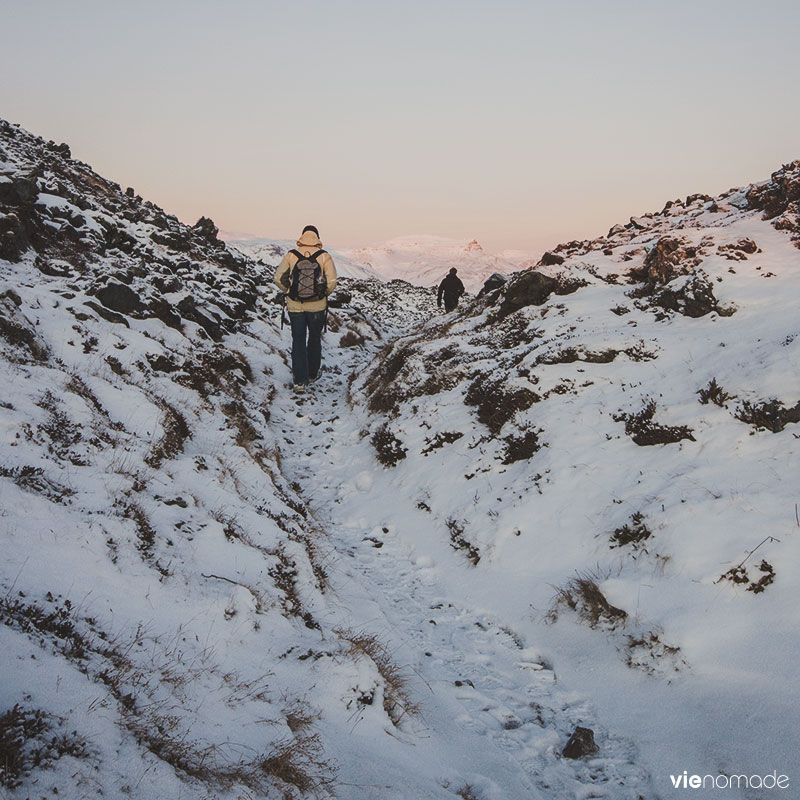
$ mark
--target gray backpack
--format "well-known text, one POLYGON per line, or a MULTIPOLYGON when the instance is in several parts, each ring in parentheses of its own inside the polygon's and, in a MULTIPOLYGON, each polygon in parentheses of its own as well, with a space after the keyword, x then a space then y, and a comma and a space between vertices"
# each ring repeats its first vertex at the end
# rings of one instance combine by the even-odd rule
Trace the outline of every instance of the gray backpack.
POLYGON ((318 258, 327 251, 321 249, 308 256, 297 250, 290 250, 298 259, 291 271, 288 295, 290 299, 300 302, 307 302, 325 299, 327 291, 327 281, 321 266, 318 262, 318 258))

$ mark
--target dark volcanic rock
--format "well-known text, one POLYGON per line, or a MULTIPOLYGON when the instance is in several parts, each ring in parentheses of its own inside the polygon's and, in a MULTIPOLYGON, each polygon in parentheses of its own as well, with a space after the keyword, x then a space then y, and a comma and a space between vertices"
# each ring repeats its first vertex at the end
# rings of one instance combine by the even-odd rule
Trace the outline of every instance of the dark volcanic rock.
POLYGON ((0 181, 0 202, 9 205, 28 205, 33 203, 38 195, 38 189, 34 180, 22 177, 15 176, 6 181, 0 181))
POLYGON ((177 330, 182 330, 182 322, 181 317, 170 303, 162 298, 152 299, 147 308, 148 315, 158 318, 168 326, 177 330))
POLYGON ((478 294, 478 298, 490 293, 504 286, 508 280, 506 276, 500 273, 494 273, 487 278, 478 294))
POLYGON ((696 248, 687 245, 685 241, 678 237, 672 236, 664 236, 658 240, 656 244, 648 253, 641 268, 630 270, 630 276, 635 280, 642 280, 651 286, 667 284, 676 277, 687 272, 698 263, 696 248))
POLYGON ((748 209, 764 211, 764 219, 772 219, 786 212, 792 204, 800 203, 800 160, 787 164, 779 170, 772 174, 770 181, 764 184, 751 187, 746 196, 748 209))
POLYGON ((501 315, 506 316, 521 308, 531 305, 542 305, 558 288, 558 282, 553 278, 533 270, 526 270, 511 279, 508 283, 501 306, 501 315))
POLYGON ((137 293, 129 287, 121 283, 111 281, 96 292, 97 299, 107 308, 118 313, 130 315, 141 312, 143 307, 140 299, 137 293))
POLYGON ((212 244, 221 244, 218 238, 219 229, 218 229, 211 219, 203 216, 192 226, 192 230, 196 232, 212 244))
POLYGON ((130 327, 126 318, 121 314, 115 312, 93 301, 87 301, 83 304, 96 312, 100 317, 110 322, 117 324, 121 324, 127 327, 130 327))
POLYGON ((548 251, 544 253, 539 262, 539 266, 553 266, 563 264, 565 259, 561 255, 548 251))
POLYGON ((213 341, 220 341, 222 337, 222 329, 219 320, 214 317, 209 311, 198 308, 194 300, 191 296, 187 296, 180 301, 178 305, 178 310, 182 316, 189 320, 194 322, 204 329, 213 341))
POLYGON ((48 148, 53 151, 57 153, 66 159, 71 159, 71 149, 67 143, 63 143, 57 144, 51 140, 47 144, 48 148))
POLYGON ((29 240, 24 226, 17 215, 13 213, 5 214, 0 214, 0 258, 13 262, 18 262, 29 247, 29 240))
POLYGON ((328 298, 328 306, 331 308, 341 308, 349 304, 352 300, 352 293, 345 290, 337 288, 328 298))
POLYGON ((576 759, 596 753, 599 749, 594 740, 594 734, 591 729, 579 726, 576 726, 574 731, 563 750, 562 755, 567 758, 576 759))
POLYGON ((651 300, 652 304, 668 311, 675 311, 687 317, 698 318, 715 311, 722 316, 729 316, 734 313, 735 308, 720 307, 713 291, 713 285, 702 275, 694 275, 681 286, 674 289, 670 288, 665 288, 654 295, 651 300))
POLYGON ((0 338, 15 346, 27 349, 36 360, 44 362, 47 358, 47 348, 40 340, 34 327, 28 319, 19 312, 20 298, 12 291, 6 291, 0 298, 0 338))

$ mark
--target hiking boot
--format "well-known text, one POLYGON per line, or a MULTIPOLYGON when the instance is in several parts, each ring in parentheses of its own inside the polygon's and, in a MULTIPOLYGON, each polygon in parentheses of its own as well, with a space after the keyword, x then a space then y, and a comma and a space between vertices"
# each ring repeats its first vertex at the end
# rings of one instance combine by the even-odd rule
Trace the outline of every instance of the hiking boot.
POLYGON ((314 377, 310 377, 308 382, 311 383, 315 383, 319 380, 321 376, 323 371, 321 367, 320 366, 319 372, 314 377))
POLYGON ((294 392, 300 394, 305 392, 307 388, 307 383, 294 383, 293 388, 294 392))

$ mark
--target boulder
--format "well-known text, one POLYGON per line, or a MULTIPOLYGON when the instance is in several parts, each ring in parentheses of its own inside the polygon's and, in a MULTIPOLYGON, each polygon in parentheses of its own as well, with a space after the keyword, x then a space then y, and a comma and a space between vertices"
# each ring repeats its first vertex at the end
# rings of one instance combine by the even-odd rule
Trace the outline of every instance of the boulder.
POLYGON ((650 286, 665 285, 678 276, 686 273, 693 267, 697 265, 697 250, 678 237, 668 235, 660 238, 650 250, 645 257, 641 268, 631 270, 630 275, 635 280, 642 280, 650 286))
POLYGON ((142 303, 137 293, 132 289, 124 284, 114 281, 110 281, 98 290, 95 295, 103 306, 115 312, 128 315, 140 313, 143 307, 142 303))
POLYGON ((222 337, 222 329, 219 320, 208 310, 198 308, 192 296, 185 296, 178 304, 177 309, 183 317, 198 324, 209 336, 213 341, 220 341, 222 337))
POLYGON ((340 308, 349 304, 352 300, 352 294, 346 290, 337 288, 328 298, 328 306, 331 308, 340 308))
POLYGON ((91 301, 87 301, 83 304, 92 310, 104 319, 115 324, 120 324, 126 327, 130 327, 126 318, 122 315, 106 308, 98 303, 91 301))
POLYGON ((36 361, 47 361, 48 354, 46 345, 41 341, 33 324, 20 312, 19 307, 21 303, 19 296, 9 289, 0 298, 0 339, 4 340, 15 347, 27 350, 36 361))
POLYGON ((5 180, 0 180, 0 202, 9 205, 29 205, 33 203, 38 195, 38 188, 34 180, 23 177, 15 176, 5 180))
POLYGON ((47 147, 54 152, 57 153, 66 159, 71 159, 71 151, 69 145, 66 143, 57 144, 51 140, 47 143, 47 147))
POLYGON ((5 214, 0 213, 0 258, 12 262, 17 262, 28 249, 30 244, 25 228, 17 215, 13 213, 5 214))
POLYGON ((500 273, 494 273, 487 278, 478 294, 479 298, 503 287, 507 283, 508 277, 500 273))
POLYGON ((558 288, 558 283, 555 279, 534 270, 527 270, 513 277, 508 283, 501 306, 502 315, 505 316, 521 308, 531 305, 542 305, 558 288))
POLYGON ((152 299, 149 304, 147 310, 148 315, 159 319, 168 326, 177 330, 182 330, 182 322, 181 317, 169 302, 162 298, 152 299))
POLYGON ((565 259, 561 256, 555 253, 548 251, 546 251, 541 258, 539 262, 539 266, 553 266, 563 264, 565 259))

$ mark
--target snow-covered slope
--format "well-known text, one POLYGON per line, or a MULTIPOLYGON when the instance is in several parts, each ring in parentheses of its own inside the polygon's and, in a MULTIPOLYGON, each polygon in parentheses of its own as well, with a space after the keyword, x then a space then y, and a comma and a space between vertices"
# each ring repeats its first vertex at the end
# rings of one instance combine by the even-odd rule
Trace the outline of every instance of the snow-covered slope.
POLYGON ((460 241, 438 236, 421 235, 401 237, 389 241, 382 245, 341 251, 342 255, 352 262, 372 269, 386 279, 398 278, 420 286, 438 286, 451 267, 455 267, 468 292, 476 292, 492 273, 510 273, 532 264, 532 256, 516 251, 506 251, 499 253, 487 253, 477 241, 460 241))
MULTIPOLYGON (((395 486, 395 502, 380 515, 402 531, 403 546, 444 566, 449 549, 474 566, 468 579, 431 566, 450 603, 477 602, 512 628, 522 647, 536 646, 561 680, 589 691, 604 723, 631 736, 660 796, 673 796, 669 775, 756 775, 796 772, 795 732, 800 724, 800 703, 793 689, 798 623, 800 532, 797 509, 800 474, 800 325, 797 310, 800 293, 800 162, 793 162, 762 184, 715 198, 698 195, 617 227, 595 241, 564 244, 544 259, 552 265, 499 282, 462 309, 396 340, 350 389, 355 401, 374 412, 367 433, 384 464, 395 465, 372 489, 380 495, 395 486)), ((764 797, 741 789, 725 796, 764 797)), ((517 748, 530 740, 515 731, 517 748)), ((614 795, 608 784, 594 796, 614 795)))

